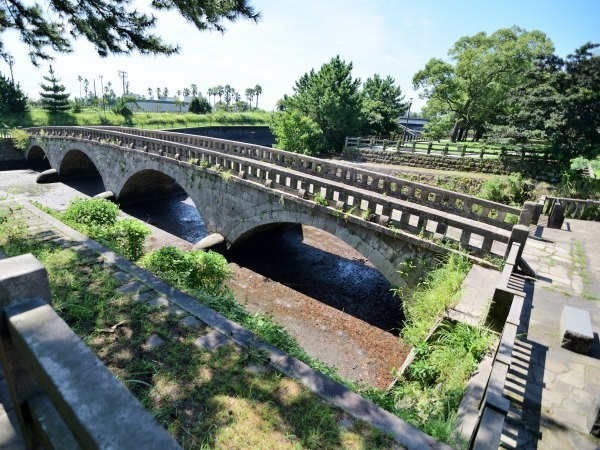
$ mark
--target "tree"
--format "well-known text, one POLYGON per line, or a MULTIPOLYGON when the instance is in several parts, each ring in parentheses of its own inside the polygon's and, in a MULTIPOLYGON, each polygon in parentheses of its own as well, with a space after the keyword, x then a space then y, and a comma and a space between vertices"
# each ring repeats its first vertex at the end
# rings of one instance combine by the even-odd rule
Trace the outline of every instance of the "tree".
POLYGON ((364 121, 362 135, 389 135, 399 129, 398 122, 400 116, 407 108, 409 104, 403 102, 403 98, 401 88, 395 85, 395 81, 390 75, 383 80, 377 73, 371 78, 369 78, 364 82, 362 90, 363 97, 363 112, 364 121))
POLYGON ((162 91, 164 97, 168 97, 169 91, 167 87, 164 87, 162 91))
POLYGON ((18 84, 14 84, 7 78, 5 78, 0 72, 0 123, 9 118, 13 114, 25 113, 29 110, 27 103, 27 97, 18 84))
POLYGON ((43 108, 51 114, 67 111, 70 107, 68 99, 70 94, 64 92, 66 89, 64 85, 59 84, 60 80, 56 77, 51 64, 49 67, 49 74, 43 77, 49 84, 39 83, 42 90, 40 93, 43 108))
POLYGON ((189 97, 191 92, 189 88, 188 87, 184 87, 182 93, 183 91, 183 96, 185 97, 189 97))
POLYGON ((160 100, 160 98, 162 95, 161 89, 160 87, 156 87, 155 91, 156 93, 157 100, 160 100))
POLYGON ((150 87, 148 87, 148 90, 147 90, 150 101, 153 97, 153 89, 150 87))
MULTIPOLYGON (((48 0, 42 7, 37 4, 22 0, 7 0, 0 3, 0 32, 13 29, 19 33, 22 41, 28 44, 30 58, 36 66, 40 60, 51 59, 48 49, 59 52, 72 52, 70 40, 83 37, 93 44, 98 54, 103 57, 112 54, 130 54, 136 51, 142 54, 173 54, 179 51, 178 47, 163 43, 160 37, 151 32, 157 20, 153 14, 146 14, 139 12, 139 5, 129 0, 86 0, 75 3, 61 0, 48 0)), ((223 1, 219 0, 200 0, 191 2, 184 0, 154 0, 148 3, 152 9, 159 11, 175 11, 201 31, 210 30, 225 31, 224 21, 233 22, 240 18, 258 21, 260 17, 248 0, 223 1)), ((3 53, 2 43, 0 39, 0 54, 3 53)))
POLYGON ((298 153, 310 155, 318 155, 322 147, 322 132, 319 126, 309 117, 303 115, 297 111, 291 112, 284 112, 275 114, 270 127, 276 138, 276 144, 277 148, 298 153))
POLYGON ((211 112, 212 110, 210 103, 204 96, 200 96, 198 97, 194 97, 190 103, 188 110, 188 112, 198 114, 206 114, 211 112))
POLYGON ((191 95, 194 97, 196 97, 198 93, 198 86, 195 84, 191 84, 190 89, 191 87, 191 95))
POLYGON ((258 98, 262 93, 262 88, 261 86, 257 84, 254 88, 254 94, 256 97, 256 109, 258 109, 258 98))
POLYGON ((501 29, 488 36, 485 32, 459 39, 449 51, 450 62, 434 58, 427 63, 425 68, 413 76, 414 89, 423 89, 421 97, 427 99, 431 115, 450 114, 455 122, 450 136, 453 141, 466 139, 469 130, 474 130, 476 140, 484 133, 486 123, 493 123, 496 118, 506 113, 500 106, 511 90, 522 83, 524 74, 533 64, 536 58, 553 52, 552 42, 540 31, 528 32, 518 27, 507 29, 501 29))
POLYGON ((565 59, 552 55, 539 58, 534 67, 526 73, 526 82, 512 91, 504 106, 509 112, 504 122, 494 130, 494 138, 512 141, 526 141, 532 138, 543 138, 549 141, 557 157, 566 161, 578 156, 593 158, 600 152, 600 56, 596 50, 600 44, 587 43, 565 59))
POLYGON ((309 118, 318 126, 322 133, 322 143, 319 147, 326 151, 334 150, 341 151, 345 142, 345 137, 359 131, 361 127, 362 96, 359 90, 361 80, 352 78, 352 63, 345 64, 337 55, 327 63, 323 64, 317 73, 313 70, 303 75, 295 84, 293 95, 285 98, 285 114, 298 113, 309 118))
POLYGON ((221 85, 220 85, 214 88, 214 95, 220 96, 219 97, 219 102, 223 101, 222 100, 222 97, 224 93, 224 87, 221 85))
POLYGON ((249 107, 251 107, 252 102, 255 93, 254 88, 248 88, 246 89, 245 90, 245 95, 248 102, 249 107))

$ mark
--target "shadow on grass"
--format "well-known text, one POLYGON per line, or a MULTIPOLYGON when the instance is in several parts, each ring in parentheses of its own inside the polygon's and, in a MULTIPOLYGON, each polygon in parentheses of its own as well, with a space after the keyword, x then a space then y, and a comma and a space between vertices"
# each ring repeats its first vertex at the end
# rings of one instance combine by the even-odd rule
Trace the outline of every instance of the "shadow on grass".
POLYGON ((13 219, 4 219, 0 232, 0 245, 8 256, 32 252, 48 269, 54 306, 58 313, 92 349, 108 367, 170 432, 186 448, 225 446, 229 448, 267 447, 284 448, 343 448, 348 446, 366 448, 389 448, 394 442, 379 431, 351 421, 347 432, 338 425, 339 420, 347 420, 345 413, 328 406, 313 394, 270 368, 258 353, 243 350, 231 343, 209 351, 195 345, 196 339, 209 331, 204 324, 196 328, 183 326, 180 315, 165 307, 154 307, 135 299, 138 292, 128 295, 120 294, 117 288, 126 280, 118 281, 113 276, 114 268, 106 264, 91 250, 81 246, 63 248, 55 239, 59 237, 52 231, 41 231, 29 236, 26 226, 18 226, 13 219), (164 342, 155 349, 147 345, 148 339, 156 333, 164 342))

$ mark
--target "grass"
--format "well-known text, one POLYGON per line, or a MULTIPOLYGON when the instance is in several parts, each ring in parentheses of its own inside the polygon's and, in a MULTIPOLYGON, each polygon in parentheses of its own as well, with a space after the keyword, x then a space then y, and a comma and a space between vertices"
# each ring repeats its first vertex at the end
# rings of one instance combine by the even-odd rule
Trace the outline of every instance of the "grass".
MULTIPOLYGON (((480 355, 471 355, 471 350, 485 333, 481 330, 474 329, 469 332, 459 328, 457 336, 462 336, 464 351, 454 347, 447 349, 445 344, 457 340, 452 328, 444 338, 436 337, 434 344, 425 344, 423 339, 443 314, 447 307, 456 300, 463 280, 470 267, 470 262, 465 256, 451 254, 411 292, 403 292, 405 314, 407 318, 402 337, 409 343, 416 346, 418 356, 409 370, 413 373, 412 378, 403 378, 398 386, 390 391, 356 385, 342 378, 331 368, 307 354, 289 334, 269 316, 261 313, 249 314, 228 290, 211 293, 185 282, 178 276, 160 273, 167 282, 195 297, 202 303, 254 332, 266 341, 292 355, 409 422, 438 439, 454 445, 460 445, 453 433, 455 414, 469 376, 474 369, 480 355), (439 380, 432 385, 421 380, 413 374, 432 372, 439 373, 439 380), (430 352, 434 360, 427 359, 430 352)), ((158 319, 153 330, 167 341, 186 339, 184 330, 167 315, 160 320, 172 324, 165 328, 158 319), (177 331, 168 331, 174 326, 177 331)), ((101 325, 102 330, 128 320, 128 308, 137 309, 139 305, 129 303, 123 307, 120 316, 115 305, 105 309, 116 315, 101 325)), ((156 378, 136 377, 126 383, 133 390, 139 390, 152 399, 150 390, 156 386, 156 378)), ((178 406, 171 407, 169 401, 150 405, 144 400, 151 410, 160 409, 159 416, 165 415, 174 420, 179 420, 178 406)), ((211 377, 222 370, 217 361, 207 360, 201 366, 202 372, 193 376, 201 379, 209 373, 211 377), (211 361, 218 366, 212 367, 211 361)), ((242 408, 249 400, 242 396, 243 401, 225 396, 222 401, 234 408, 242 408)), ((256 352, 250 351, 233 365, 237 367, 260 357, 256 352)), ((187 401, 189 395, 196 395, 194 390, 186 388, 186 394, 180 396, 183 410, 188 410, 187 401)), ((173 379, 185 380, 185 371, 160 383, 171 386, 173 379)), ((85 316, 90 306, 74 306, 79 315, 85 316)), ((177 431, 179 426, 168 421, 178 439, 188 439, 177 431)), ((233 381, 225 379, 225 383, 239 390, 236 375, 233 381)), ((189 348, 181 348, 172 351, 182 354, 189 354, 189 348)), ((260 428, 265 426, 252 411, 252 415, 260 428)), ((98 334, 88 331, 84 334, 98 340, 98 334)), ((207 446, 220 445, 220 441, 211 440, 207 446)), ((126 331, 129 326, 116 328, 119 333, 126 331)), ((212 431, 203 429, 190 433, 207 433, 212 431)), ((60 218, 61 214, 48 210, 56 217, 60 218)), ((153 317, 148 311, 143 311, 143 315, 153 317)), ((222 429, 220 422, 213 429, 222 429)), ((261 393, 260 389, 253 387, 255 393, 261 393)), ((181 425, 185 430, 189 430, 189 425, 181 425)), ((231 442, 232 437, 228 436, 224 441, 231 442)), ((192 415, 200 414, 192 408, 192 415)), ((145 373, 136 368, 134 373, 145 373)), ((75 274, 73 282, 81 276, 75 274)), ((219 385, 214 387, 221 394, 219 385)), ((149 336, 150 328, 143 336, 149 336)), ((122 380, 130 380, 123 374, 122 380)), ((263 447, 258 441, 255 446, 263 447)), ((156 369, 153 364, 151 374, 156 369)), ((284 426, 279 422, 278 429, 284 426)))
POLYGON ((99 263, 96 255, 89 250, 62 247, 50 241, 40 242, 39 236, 30 234, 24 222, 14 218, 15 210, 3 206, 0 210, 0 247, 9 256, 31 252, 47 267, 54 305, 59 314, 103 361, 108 367, 185 448, 391 448, 394 444, 390 438, 363 423, 351 420, 348 429, 338 426, 339 421, 350 419, 347 414, 326 404, 298 383, 270 369, 256 352, 242 350, 231 344, 210 352, 196 346, 193 342, 207 331, 205 326, 198 329, 183 326, 178 318, 163 307, 153 307, 118 292, 111 266, 99 263), (152 350, 144 344, 153 333, 165 340, 163 345, 152 350))
POLYGON ((245 112, 241 113, 225 112, 217 112, 209 114, 177 113, 152 113, 146 112, 134 113, 129 123, 124 117, 107 110, 105 116, 103 112, 99 113, 97 109, 86 108, 80 113, 63 113, 51 115, 40 109, 34 109, 30 113, 11 116, 6 123, 7 127, 52 126, 85 126, 104 125, 127 126, 150 129, 164 129, 222 125, 256 125, 267 126, 271 118, 271 113, 262 111, 245 112))

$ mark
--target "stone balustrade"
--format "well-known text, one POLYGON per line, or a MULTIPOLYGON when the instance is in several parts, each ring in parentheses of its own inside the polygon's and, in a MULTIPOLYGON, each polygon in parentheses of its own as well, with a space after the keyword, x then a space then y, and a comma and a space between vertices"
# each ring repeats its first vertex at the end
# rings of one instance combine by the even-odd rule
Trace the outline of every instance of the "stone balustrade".
MULTIPOLYGON (((370 189, 367 179, 363 185, 350 185, 342 177, 324 178, 321 172, 300 171, 261 160, 248 158, 242 153, 223 153, 222 149, 212 150, 199 143, 205 139, 201 137, 178 135, 174 137, 187 143, 176 142, 99 128, 53 127, 49 128, 30 128, 29 132, 38 138, 65 138, 95 142, 110 147, 127 151, 145 152, 152 155, 168 159, 181 165, 187 165, 194 170, 210 170, 221 173, 224 178, 231 176, 271 189, 314 201, 317 205, 329 208, 329 213, 347 221, 350 216, 361 218, 399 234, 406 233, 424 238, 454 242, 471 251, 475 256, 484 257, 492 253, 503 257, 505 245, 509 240, 510 232, 501 227, 441 210, 435 202, 420 204, 370 189)), ((423 188, 421 195, 426 197, 431 193, 423 188)))
POLYGON ((16 420, 10 422, 10 429, 0 429, 0 434, 16 436, 12 442, 22 441, 26 448, 46 448, 69 449, 73 448, 150 449, 181 449, 175 441, 113 375, 59 316, 52 307, 50 291, 46 270, 31 254, 0 260, 0 343, 1 365, 11 398, 0 398, 6 409, 15 414, 16 420))
POLYGON ((316 175, 320 177, 340 181, 347 185, 366 189, 400 199, 427 206, 508 230, 510 230, 523 210, 518 208, 443 189, 364 169, 351 165, 322 159, 277 149, 221 139, 190 135, 180 133, 119 127, 98 127, 103 129, 199 147, 253 159, 316 175))

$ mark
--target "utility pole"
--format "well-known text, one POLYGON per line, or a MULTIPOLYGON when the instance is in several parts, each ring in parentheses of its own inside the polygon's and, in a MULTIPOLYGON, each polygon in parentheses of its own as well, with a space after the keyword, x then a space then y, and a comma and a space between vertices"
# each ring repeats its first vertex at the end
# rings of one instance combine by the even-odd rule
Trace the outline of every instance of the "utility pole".
POLYGON ((123 98, 126 92, 125 85, 125 80, 128 76, 127 72, 120 70, 118 72, 119 77, 122 79, 123 91, 123 93, 122 98, 123 98))
POLYGON ((14 64, 14 58, 12 55, 9 55, 5 56, 5 59, 8 64, 10 68, 11 78, 12 85, 14 86, 14 81, 13 70, 12 68, 14 64))
POLYGON ((100 75, 101 84, 102 98, 102 102, 104 114, 104 118, 106 121, 106 115, 105 102, 105 98, 103 84, 103 77, 104 76, 100 75))

